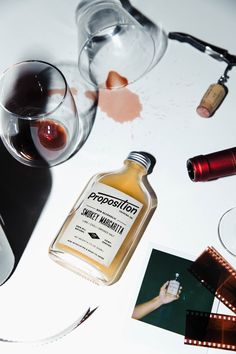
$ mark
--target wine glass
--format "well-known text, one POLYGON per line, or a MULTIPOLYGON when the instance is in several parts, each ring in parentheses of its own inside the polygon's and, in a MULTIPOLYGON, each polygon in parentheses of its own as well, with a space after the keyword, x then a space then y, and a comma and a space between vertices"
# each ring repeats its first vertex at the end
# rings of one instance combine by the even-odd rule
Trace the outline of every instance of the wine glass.
POLYGON ((81 75, 88 82, 96 87, 113 89, 122 87, 134 82, 140 78, 151 69, 162 58, 167 46, 167 36, 160 26, 156 26, 155 36, 142 25, 121 5, 120 1, 116 0, 105 1, 103 0, 82 0, 76 10, 76 19, 78 31, 78 64, 81 75))
POLYGON ((223 246, 231 255, 236 256, 236 207, 233 207, 225 212, 221 217, 219 221, 218 228, 218 234, 220 241, 223 246))
POLYGON ((2 75, 0 79, 0 96, 1 114, 0 118, 1 128, 1 138, 5 146, 12 156, 20 162, 29 166, 36 167, 46 166, 49 167, 59 164, 69 159, 83 144, 85 139, 85 135, 81 119, 77 112, 76 106, 71 92, 67 84, 65 77, 59 69, 53 65, 43 61, 35 60, 28 60, 16 64, 7 69, 2 75))

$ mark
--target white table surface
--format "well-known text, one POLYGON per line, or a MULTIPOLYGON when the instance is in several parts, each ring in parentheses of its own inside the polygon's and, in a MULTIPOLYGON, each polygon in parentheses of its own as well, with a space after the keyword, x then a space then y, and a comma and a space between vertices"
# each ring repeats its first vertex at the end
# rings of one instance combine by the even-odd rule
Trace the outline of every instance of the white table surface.
MULTIPOLYGON (((196 257, 209 245, 213 245, 235 266, 236 260, 225 252, 218 239, 217 228, 219 219, 226 210, 236 205, 236 176, 229 177, 206 183, 194 183, 189 179, 186 168, 186 160, 191 157, 236 146, 235 130, 236 126, 236 68, 231 71, 228 83, 229 93, 225 101, 213 117, 209 119, 200 118, 195 111, 201 97, 210 84, 217 81, 225 69, 225 65, 198 51, 189 45, 169 40, 166 53, 157 66, 128 90, 138 95, 142 108, 140 115, 131 121, 123 122, 116 121, 98 107, 93 129, 85 145, 70 161, 51 169, 53 183, 50 195, 33 233, 30 241, 12 277, 0 289, 1 312, 0 317, 1 329, 5 321, 7 328, 12 323, 13 332, 8 332, 8 337, 16 335, 18 322, 23 332, 34 326, 42 327, 59 313, 60 322, 65 316, 65 325, 75 320, 89 306, 99 306, 98 310, 81 326, 70 334, 53 343, 38 347, 27 345, 0 343, 0 353, 6 353, 113 353, 193 353, 212 352, 213 350, 183 344, 182 336, 130 319, 143 275, 147 252, 151 243, 196 257), (149 179, 158 197, 159 205, 138 247, 121 279, 111 287, 101 287, 93 285, 51 261, 48 256, 48 247, 75 201, 90 177, 98 172, 113 170, 121 167, 125 157, 131 150, 147 150, 157 158, 157 164, 149 179)), ((77 35, 74 17, 77 0, 39 0, 9 1, 1 0, 0 5, 0 71, 21 60, 34 58, 48 61, 56 65, 67 62, 76 65, 77 57, 77 35)), ((186 32, 221 47, 227 48, 231 53, 236 53, 236 44, 234 37, 236 30, 236 4, 234 0, 155 0, 149 1, 133 0, 132 4, 154 22, 162 25, 166 32, 173 31, 186 32)), ((220 305, 219 311, 228 311, 224 306, 220 305)))

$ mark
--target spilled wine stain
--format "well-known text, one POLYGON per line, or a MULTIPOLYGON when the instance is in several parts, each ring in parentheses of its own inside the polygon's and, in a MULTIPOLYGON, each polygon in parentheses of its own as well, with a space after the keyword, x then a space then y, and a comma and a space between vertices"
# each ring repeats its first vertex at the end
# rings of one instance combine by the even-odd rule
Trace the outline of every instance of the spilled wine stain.
POLYGON ((108 89, 112 89, 124 87, 128 85, 128 80, 124 77, 120 75, 116 72, 114 71, 110 71, 107 78, 105 85, 106 88, 108 89))
MULTIPOLYGON (((111 70, 108 75, 106 82, 106 89, 99 90, 99 94, 98 105, 102 112, 106 113, 109 117, 120 123, 131 121, 139 117, 142 110, 142 105, 140 101, 139 96, 131 91, 127 88, 128 80, 117 73, 111 70), (117 89, 118 85, 121 88, 117 89)), ((88 91, 84 94, 90 99, 94 100, 96 96, 96 93, 92 91, 88 91)))
MULTIPOLYGON (((142 105, 138 95, 134 93, 126 87, 128 84, 128 80, 114 71, 110 71, 107 78, 106 83, 106 89, 99 90, 99 96, 98 105, 102 112, 106 113, 108 117, 111 118, 117 122, 122 123, 135 120, 135 119, 140 117, 142 109, 142 105)), ((97 92, 93 91, 86 91, 85 96, 93 101, 97 101, 97 92)), ((49 90, 49 95, 58 94, 64 95, 64 90, 55 88, 56 89, 49 90)), ((78 89, 75 87, 70 87, 70 91, 74 97, 78 94, 78 89)))

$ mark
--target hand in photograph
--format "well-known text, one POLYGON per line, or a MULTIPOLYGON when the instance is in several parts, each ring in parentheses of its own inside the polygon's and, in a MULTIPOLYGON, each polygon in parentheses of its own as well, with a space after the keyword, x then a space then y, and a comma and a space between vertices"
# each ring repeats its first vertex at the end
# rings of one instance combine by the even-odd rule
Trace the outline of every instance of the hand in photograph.
POLYGON ((168 281, 162 285, 160 289, 159 294, 155 297, 141 304, 136 305, 133 312, 132 318, 136 319, 140 319, 145 316, 162 306, 162 305, 167 304, 178 299, 179 299, 180 294, 181 290, 181 287, 177 295, 173 295, 168 293, 167 290, 167 286, 168 288, 169 281, 168 281))

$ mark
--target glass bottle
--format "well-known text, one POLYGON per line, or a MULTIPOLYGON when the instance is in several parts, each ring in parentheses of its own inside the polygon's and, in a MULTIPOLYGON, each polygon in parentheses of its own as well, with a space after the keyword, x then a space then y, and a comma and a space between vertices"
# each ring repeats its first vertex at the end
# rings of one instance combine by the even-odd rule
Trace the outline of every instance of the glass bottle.
POLYGON ((157 205, 157 199, 155 194, 147 179, 147 174, 151 173, 153 165, 155 164, 153 156, 147 153, 141 152, 131 152, 125 161, 123 168, 117 171, 106 173, 97 174, 90 180, 70 212, 55 239, 52 243, 49 249, 49 254, 53 260, 75 272, 96 283, 109 285, 115 282, 119 279, 132 255, 157 205))
POLYGON ((195 182, 203 182, 211 180, 236 174, 236 147, 235 147, 219 151, 204 155, 199 155, 194 157, 187 160, 187 166, 188 174, 191 180, 195 182))
POLYGON ((178 281, 177 280, 179 276, 179 274, 177 273, 175 274, 175 278, 174 280, 170 280, 167 287, 166 292, 171 295, 177 296, 179 294, 180 286, 180 282, 178 281))

